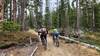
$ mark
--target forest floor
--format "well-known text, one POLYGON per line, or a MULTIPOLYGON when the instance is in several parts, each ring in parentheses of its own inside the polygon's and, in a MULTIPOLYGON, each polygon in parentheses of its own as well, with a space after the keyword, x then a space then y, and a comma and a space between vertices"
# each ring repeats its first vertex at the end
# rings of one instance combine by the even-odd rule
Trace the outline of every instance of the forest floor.
POLYGON ((30 46, 26 47, 12 47, 8 49, 2 50, 0 50, 0 56, 30 56, 32 52, 35 48, 35 46, 30 46))
MULTIPOLYGON (((41 47, 41 43, 38 47, 38 49, 36 53, 36 56, 100 56, 99 52, 96 51, 96 50, 88 48, 84 46, 79 45, 81 44, 71 43, 65 43, 65 41, 64 40, 60 40, 60 46, 59 47, 55 47, 53 44, 52 37, 50 36, 48 36, 48 49, 46 50, 44 50, 42 46, 41 47)), ((4 54, 6 51, 7 55, 5 56, 25 56, 29 53, 31 52, 34 47, 32 46, 27 47, 15 48, 13 48, 5 50, 1 51, 3 50, 0 50, 1 54, 0 52, 0 56, 3 56, 1 55, 3 51, 5 51, 4 54)), ((31 32, 33 34, 37 35, 37 33, 32 30, 28 31, 31 32)))
MULTIPOLYGON (((22 46, 11 46, 11 47, 5 49, 0 49, 0 56, 30 56, 35 48, 36 48, 37 45, 36 45, 35 40, 34 43, 31 45, 29 43, 26 43, 26 46, 23 45, 22 46)), ((24 38, 26 35, 35 35, 32 38, 35 39, 37 36, 36 36, 38 34, 34 33, 35 31, 32 31, 32 34, 29 34, 29 33, 31 33, 31 31, 27 32, 28 34, 24 33, 22 34, 22 33, 20 33, 18 34, 18 33, 16 35, 19 35, 22 36, 21 38, 23 37, 24 38), (26 35, 25 34, 26 34, 26 35), (23 36, 22 35, 23 35, 23 36)), ((20 42, 19 44, 21 44, 20 42)), ((18 37, 18 38, 20 38, 18 37)), ((25 40, 24 40, 25 41, 25 40)), ((29 41, 28 41, 29 42, 29 41)))
POLYGON ((66 43, 62 40, 60 40, 60 47, 55 47, 53 44, 52 38, 50 37, 48 37, 48 48, 49 49, 45 50, 41 47, 39 48, 37 52, 37 56, 100 56, 100 55, 96 50, 87 48, 87 47, 79 45, 80 44, 70 43, 66 43))

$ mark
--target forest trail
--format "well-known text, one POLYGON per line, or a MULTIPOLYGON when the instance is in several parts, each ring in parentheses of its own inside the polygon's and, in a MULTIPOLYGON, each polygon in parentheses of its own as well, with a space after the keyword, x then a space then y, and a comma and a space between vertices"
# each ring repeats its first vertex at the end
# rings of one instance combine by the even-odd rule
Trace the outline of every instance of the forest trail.
MULTIPOLYGON (((60 46, 58 47, 54 46, 52 39, 51 35, 50 37, 49 35, 47 39, 48 39, 48 48, 49 49, 45 50, 44 49, 39 42, 38 48, 35 54, 37 55, 35 56, 100 56, 100 55, 96 50, 88 48, 84 46, 78 45, 80 44, 72 43, 65 43, 65 41, 64 40, 60 40, 60 46)), ((27 56, 31 53, 34 48, 34 46, 30 46, 28 47, 23 47, 17 48, 13 48, 5 50, 4 51, 5 54, 7 51, 7 55, 5 56, 27 56)), ((33 30, 31 30, 27 31, 33 34, 37 34, 36 35, 38 34, 33 30)), ((1 51, 0 52, 1 52, 0 55, 1 56, 3 55, 1 55, 3 51, 1 51)))
MULTIPOLYGON (((65 43, 65 41, 64 40, 60 40, 60 46, 58 47, 54 46, 52 39, 51 35, 50 37, 49 35, 47 39, 48 39, 48 48, 49 49, 45 50, 44 49, 41 45, 40 43, 39 46, 37 47, 39 47, 36 53, 36 56, 100 56, 100 55, 96 50, 88 48, 84 46, 78 45, 80 44, 72 43, 65 43)), ((37 35, 37 34, 34 30, 30 29, 31 30, 27 31, 33 34, 37 35)))
POLYGON ((67 48, 61 44, 60 43, 60 47, 57 47, 53 45, 53 42, 51 38, 49 36, 48 41, 48 49, 46 51, 44 50, 45 51, 41 50, 44 51, 40 54, 38 55, 41 56, 72 56, 69 51, 65 51, 67 52, 64 51, 68 49, 67 48))
POLYGON ((87 48, 83 46, 78 45, 80 44, 70 43, 65 43, 64 41, 60 40, 60 47, 55 47, 53 44, 52 37, 48 36, 48 48, 49 49, 45 50, 41 47, 39 48, 36 55, 39 56, 100 56, 100 55, 96 50, 87 48))

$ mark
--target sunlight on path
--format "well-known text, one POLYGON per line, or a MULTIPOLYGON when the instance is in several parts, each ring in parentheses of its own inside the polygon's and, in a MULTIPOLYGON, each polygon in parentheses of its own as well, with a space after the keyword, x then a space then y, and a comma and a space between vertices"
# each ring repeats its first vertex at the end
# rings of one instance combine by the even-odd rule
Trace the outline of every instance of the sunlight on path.
MULTIPOLYGON (((53 44, 52 37, 48 36, 47 40, 48 38, 48 48, 45 52, 41 46, 40 47, 39 45, 40 49, 39 48, 36 55, 39 56, 100 56, 100 55, 96 50, 92 49, 82 46, 78 45, 80 44, 70 43, 65 43, 65 42, 60 40, 60 47, 55 47, 53 44)), ((29 30, 29 32, 30 32, 37 35, 37 33, 33 30, 29 30)))
MULTIPOLYGON (((41 52, 39 48, 39 50, 41 54, 37 55, 38 56, 100 56, 100 54, 99 54, 94 50, 84 47, 74 43, 67 43, 67 44, 63 42, 59 41, 62 43, 60 43, 60 47, 55 47, 53 44, 52 37, 48 37, 48 49, 45 51, 42 50, 41 52)), ((42 47, 42 49, 43 49, 43 48, 42 47)))
POLYGON ((70 52, 66 51, 66 52, 64 51, 68 49, 64 47, 66 49, 63 49, 63 46, 57 47, 56 48, 53 44, 53 42, 50 36, 48 39, 48 50, 44 51, 41 56, 71 56, 70 52))

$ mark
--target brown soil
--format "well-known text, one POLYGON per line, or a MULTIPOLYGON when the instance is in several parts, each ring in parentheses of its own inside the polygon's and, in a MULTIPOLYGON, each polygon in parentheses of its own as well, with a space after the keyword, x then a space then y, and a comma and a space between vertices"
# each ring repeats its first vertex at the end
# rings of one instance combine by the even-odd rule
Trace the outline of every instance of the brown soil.
MULTIPOLYGON (((100 56, 100 55, 96 50, 88 48, 84 46, 78 45, 80 44, 72 43, 66 43, 62 40, 60 40, 60 47, 55 47, 53 44, 52 37, 49 36, 48 39, 48 49, 46 50, 45 51, 41 45, 40 43, 38 46, 39 47, 36 53, 36 56, 100 56)), ((7 56, 24 56, 28 55, 29 56, 28 53, 31 53, 31 51, 33 48, 33 46, 29 47, 17 48, 9 49, 11 50, 7 49, 9 50, 5 52, 7 52, 7 56)), ((31 32, 33 34, 37 35, 37 33, 32 30, 28 31, 31 32)), ((2 51, 1 49, 0 55, 1 55, 2 51)))
POLYGON ((79 44, 71 43, 65 43, 64 41, 60 40, 60 47, 55 47, 53 44, 52 38, 50 37, 48 37, 48 49, 45 51, 41 46, 37 52, 37 56, 100 56, 100 55, 96 50, 87 48, 88 47, 80 46, 79 44))
POLYGON ((3 56, 1 55, 12 56, 30 56, 32 52, 35 47, 33 46, 29 46, 27 47, 16 48, 14 47, 4 50, 0 51, 0 55, 3 56))

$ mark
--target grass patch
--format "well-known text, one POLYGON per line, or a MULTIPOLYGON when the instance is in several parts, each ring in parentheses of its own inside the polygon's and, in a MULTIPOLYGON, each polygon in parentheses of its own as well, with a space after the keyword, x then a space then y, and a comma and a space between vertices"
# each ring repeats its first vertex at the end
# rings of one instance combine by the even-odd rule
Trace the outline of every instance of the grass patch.
POLYGON ((98 46, 100 49, 100 33, 98 32, 87 32, 86 34, 85 32, 85 37, 80 39, 80 41, 93 45, 98 46))
POLYGON ((38 41, 37 36, 31 33, 27 32, 0 32, 0 48, 3 48, 8 47, 14 45, 19 45, 24 43, 28 43, 31 36, 32 40, 32 41, 37 42, 38 41))

